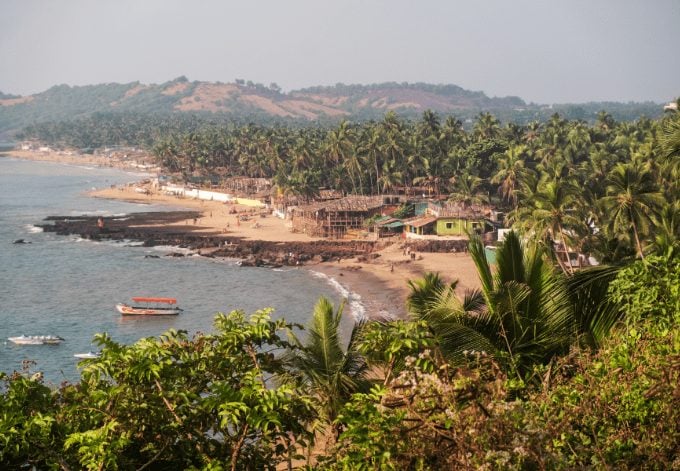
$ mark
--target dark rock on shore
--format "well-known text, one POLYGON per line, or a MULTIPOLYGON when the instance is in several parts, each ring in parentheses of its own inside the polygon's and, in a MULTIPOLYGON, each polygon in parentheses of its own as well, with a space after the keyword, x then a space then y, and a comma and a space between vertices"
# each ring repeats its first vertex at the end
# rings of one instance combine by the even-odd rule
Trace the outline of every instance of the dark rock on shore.
MULTIPOLYGON (((98 217, 78 217, 52 216, 45 219, 48 224, 38 225, 46 232, 52 232, 62 235, 74 235, 93 240, 132 240, 142 242, 144 247, 151 247, 159 245, 169 245, 193 250, 210 249, 202 256, 235 258, 243 260, 240 266, 274 267, 303 265, 310 262, 320 262, 345 258, 351 258, 369 253, 377 249, 376 243, 371 241, 333 241, 281 242, 254 240, 245 240, 238 237, 231 237, 218 233, 194 232, 192 224, 182 228, 181 223, 201 216, 197 211, 175 211, 173 212, 151 212, 135 213, 123 218, 103 218, 104 227, 100 228, 97 224, 98 217)), ((185 256, 180 253, 172 253, 168 256, 185 256)))
MULTIPOLYGON (((270 267, 293 266, 358 257, 363 261, 369 261, 380 255, 375 253, 385 246, 381 242, 367 241, 340 241, 330 240, 299 242, 281 242, 243 239, 218 233, 196 232, 193 225, 185 222, 200 217, 200 213, 195 211, 174 211, 170 212, 144 212, 131 214, 125 217, 103 217, 103 227, 98 227, 98 216, 69 217, 63 216, 52 216, 45 219, 46 224, 38 225, 46 232, 52 232, 62 235, 74 235, 93 240, 131 240, 141 242, 144 247, 163 245, 173 246, 196 251, 207 257, 224 257, 241 259, 241 266, 270 267)), ((430 241, 406 241, 412 252, 462 252, 467 250, 467 240, 432 240, 430 241)), ((175 252, 167 255, 175 257, 184 257, 182 253, 175 252)))

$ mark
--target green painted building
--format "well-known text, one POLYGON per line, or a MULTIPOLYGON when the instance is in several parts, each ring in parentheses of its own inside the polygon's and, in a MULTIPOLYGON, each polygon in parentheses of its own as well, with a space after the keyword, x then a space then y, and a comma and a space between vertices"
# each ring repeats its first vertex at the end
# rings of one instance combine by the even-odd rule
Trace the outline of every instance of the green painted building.
POLYGON ((481 231, 484 232, 485 224, 484 220, 477 220, 453 217, 440 217, 436 219, 436 224, 434 229, 436 234, 442 236, 464 236, 472 232, 477 232, 481 231))

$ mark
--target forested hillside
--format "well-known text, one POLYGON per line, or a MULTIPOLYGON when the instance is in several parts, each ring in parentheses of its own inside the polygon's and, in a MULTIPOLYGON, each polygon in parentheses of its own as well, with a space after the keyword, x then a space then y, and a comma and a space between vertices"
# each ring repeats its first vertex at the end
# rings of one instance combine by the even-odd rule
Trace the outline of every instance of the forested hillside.
POLYGON ((238 79, 233 83, 188 81, 184 76, 162 84, 116 83, 81 86, 58 85, 38 94, 23 97, 0 93, 0 134, 8 135, 24 126, 38 123, 88 117, 96 113, 109 112, 130 112, 150 114, 188 113, 252 120, 261 123, 276 120, 289 120, 337 122, 342 119, 362 120, 379 119, 388 111, 394 111, 402 117, 416 117, 428 109, 441 113, 454 115, 465 123, 481 112, 491 112, 503 122, 526 123, 535 120, 544 121, 557 111, 567 118, 594 121, 598 112, 604 110, 618 120, 627 121, 643 116, 651 118, 660 116, 663 107, 654 103, 596 103, 553 105, 526 104, 520 97, 489 97, 481 91, 469 91, 455 85, 414 84, 393 82, 369 85, 338 85, 327 87, 313 87, 284 93, 274 82, 268 86, 238 79))

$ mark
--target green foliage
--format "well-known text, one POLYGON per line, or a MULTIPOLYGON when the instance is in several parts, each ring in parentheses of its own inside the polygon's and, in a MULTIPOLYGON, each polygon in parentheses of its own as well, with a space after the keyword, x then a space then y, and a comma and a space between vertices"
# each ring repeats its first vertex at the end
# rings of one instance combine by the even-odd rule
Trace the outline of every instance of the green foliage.
MULTIPOLYGON (((369 383, 366 379, 367 365, 365 360, 358 350, 358 341, 363 325, 359 323, 354 325, 347 347, 343 349, 339 331, 344 303, 336 311, 328 299, 321 297, 315 306, 306 341, 299 340, 292 332, 290 333, 295 349, 285 354, 282 358, 287 368, 279 377, 285 382, 289 381, 297 385, 299 389, 316 398, 317 417, 323 425, 332 424, 337 417, 338 411, 344 403, 353 393, 368 390, 369 383)), ((333 434, 337 436, 338 430, 336 426, 333 434)))
POLYGON ((409 362, 409 368, 405 370, 385 387, 375 387, 371 394, 354 396, 341 415, 347 427, 332 455, 325 459, 323 469, 387 469, 391 470, 412 469, 530 469, 546 463, 546 459, 535 451, 539 448, 538 434, 518 433, 517 424, 524 424, 524 406, 518 402, 508 402, 504 377, 495 364, 486 357, 478 355, 471 357, 471 367, 451 370, 434 358, 429 359, 439 367, 427 373, 419 368, 413 358, 409 362))
POLYGON ((454 293, 455 284, 445 287, 437 275, 427 274, 423 280, 412 282, 408 302, 410 311, 415 318, 426 322, 433 332, 444 357, 455 365, 464 362, 466 352, 483 351, 495 358, 515 380, 525 380, 532 375, 535 366, 548 364, 554 356, 566 350, 575 337, 570 326, 574 319, 564 281, 545 260, 541 249, 537 245, 525 250, 514 232, 510 232, 496 252, 496 268, 493 272, 487 260, 483 244, 479 238, 473 238, 470 243, 470 253, 476 265, 482 287, 480 291, 469 292, 461 302, 454 293))
POLYGON ((680 322, 680 257, 671 253, 664 256, 647 257, 644 261, 638 261, 622 270, 610 286, 610 295, 612 300, 622 306, 627 313, 628 322, 633 323, 649 318, 660 325, 670 327, 680 322))
POLYGON ((608 342, 598 355, 582 352, 577 356, 575 364, 565 365, 564 376, 557 378, 555 386, 533 399, 538 425, 546 431, 548 448, 558 457, 561 468, 568 469, 593 467, 599 469, 676 469, 679 459, 677 445, 680 441, 680 430, 677 426, 680 421, 680 332, 676 323, 670 330, 647 320, 608 342))
MULTIPOLYGON (((39 374, 19 373, 4 377, 0 397, 0 467, 6 470, 30 466, 43 469, 279 469, 287 463, 301 465, 307 450, 307 466, 331 470, 378 469, 670 469, 677 468, 680 414, 680 330, 678 326, 678 263, 673 257, 650 257, 618 272, 598 268, 569 287, 570 299, 588 311, 611 278, 611 302, 622 304, 629 323, 610 338, 599 338, 599 352, 573 344, 572 350, 546 364, 534 364, 533 372, 541 374, 541 383, 527 389, 513 372, 485 351, 466 351, 456 367, 442 354, 448 347, 438 331, 445 323, 399 321, 359 326, 344 350, 337 334, 341 311, 322 298, 317 304, 307 340, 285 339, 293 326, 282 320, 272 320, 269 309, 256 312, 248 320, 242 311, 216 315, 215 334, 190 337, 184 332, 171 331, 157 338, 145 338, 130 346, 119 344, 102 333, 96 337, 103 355, 83 361, 81 382, 53 390, 43 385, 39 374), (311 450, 317 420, 333 421, 324 449, 311 450), (382 384, 367 388, 359 387, 368 368, 382 384), (578 284, 590 287, 574 298, 578 284), (516 388, 524 388, 518 399, 516 388)), ((523 270, 516 245, 496 275, 486 274, 490 312, 498 314, 511 307, 508 301, 499 293, 498 279, 532 279, 531 270, 523 270)), ((426 308, 436 313, 438 293, 450 289, 434 276, 420 287, 426 308)), ((515 296, 517 310, 532 296, 515 296)))
POLYGON ((367 357, 376 373, 380 372, 380 377, 385 384, 389 383, 394 374, 401 372, 406 366, 405 359, 411 357, 415 357, 417 366, 425 371, 431 372, 435 367, 434 363, 430 362, 430 356, 418 356, 422 352, 437 349, 436 340, 428 328, 427 323, 423 321, 409 322, 396 320, 391 322, 369 322, 362 331, 358 347, 359 351, 367 357))
POLYGON ((0 389, 3 393, 0 397, 0 464, 7 469, 16 469, 27 463, 43 468, 55 467, 59 460, 58 444, 63 438, 55 417, 57 410, 52 391, 47 386, 43 385, 39 374, 31 376, 15 372, 11 377, 4 374, 0 377, 3 384, 0 389))
POLYGON ((401 219, 405 219, 414 215, 414 205, 410 204, 403 204, 391 215, 395 218, 401 219))
POLYGON ((2 467, 30 463, 46 469, 65 466, 81 469, 132 469, 151 466, 155 469, 215 468, 219 463, 232 469, 274 469, 277 464, 292 457, 293 445, 303 446, 309 435, 304 426, 313 412, 311 399, 285 383, 276 389, 269 384, 273 376, 281 373, 283 366, 275 353, 292 347, 282 336, 291 326, 281 320, 271 321, 269 309, 252 314, 248 321, 240 310, 216 316, 214 335, 198 335, 190 340, 184 332, 171 331, 156 339, 143 339, 131 346, 120 345, 101 333, 95 340, 103 348, 100 358, 82 361, 82 378, 79 384, 53 392, 38 382, 19 375, 8 379, 7 392, 0 397, 0 439, 4 445, 0 454, 2 467))
MULTIPOLYGON (((512 383, 489 357, 478 353, 470 357, 467 366, 454 369, 424 350, 417 356, 429 358, 426 370, 411 356, 401 373, 369 394, 355 395, 340 415, 346 426, 337 446, 321 459, 322 469, 666 469, 675 469, 679 462, 677 445, 680 441, 680 334, 677 321, 670 326, 649 314, 640 321, 602 341, 601 351, 575 349, 545 369, 542 388, 533 390, 522 400, 512 400, 512 383)), ((660 298, 666 309, 673 309, 676 299, 660 298)), ((629 279, 635 270, 621 272, 619 279, 629 279)))

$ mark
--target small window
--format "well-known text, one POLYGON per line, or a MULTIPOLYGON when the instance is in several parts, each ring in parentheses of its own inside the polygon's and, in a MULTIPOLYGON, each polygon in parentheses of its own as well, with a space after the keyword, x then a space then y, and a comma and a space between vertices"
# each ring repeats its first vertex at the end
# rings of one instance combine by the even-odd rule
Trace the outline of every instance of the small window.
POLYGON ((451 222, 446 222, 445 225, 446 229, 452 229, 453 227, 453 223, 451 222))

